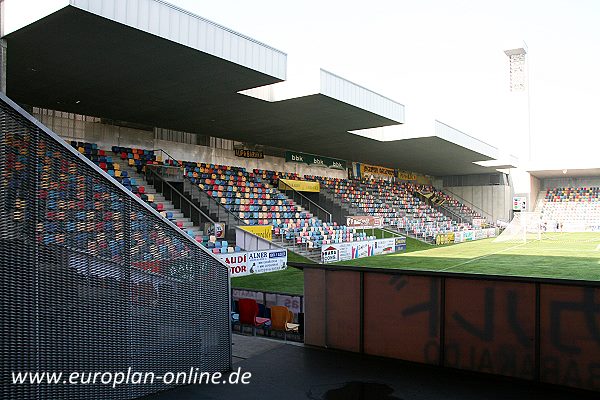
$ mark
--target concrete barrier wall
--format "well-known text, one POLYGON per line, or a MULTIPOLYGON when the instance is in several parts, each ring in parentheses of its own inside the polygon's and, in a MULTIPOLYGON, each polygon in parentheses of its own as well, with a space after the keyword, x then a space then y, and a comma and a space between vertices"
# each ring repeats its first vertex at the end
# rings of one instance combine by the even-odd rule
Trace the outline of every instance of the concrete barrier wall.
POLYGON ((458 274, 427 273, 350 267, 305 265, 305 344, 479 372, 487 373, 585 389, 600 391, 600 282, 567 281, 458 274))

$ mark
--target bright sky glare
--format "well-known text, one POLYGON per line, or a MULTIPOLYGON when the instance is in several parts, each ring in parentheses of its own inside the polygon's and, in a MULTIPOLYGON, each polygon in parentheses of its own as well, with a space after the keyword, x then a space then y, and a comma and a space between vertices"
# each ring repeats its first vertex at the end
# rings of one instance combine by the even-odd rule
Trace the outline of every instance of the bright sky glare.
POLYGON ((224 1, 170 0, 176 5, 286 52, 291 73, 298 63, 319 66, 404 104, 408 124, 412 113, 430 112, 438 119, 475 137, 525 158, 527 125, 527 103, 520 94, 510 93, 508 58, 503 51, 526 42, 529 50, 530 75, 531 124, 534 145, 533 164, 566 166, 595 165, 600 132, 595 120, 600 100, 600 2, 596 0, 385 0, 363 1, 344 0, 285 2, 270 0, 228 0, 224 1))
MULTIPOLYGON (((527 111, 526 96, 509 92, 508 58, 502 51, 528 43, 530 68, 531 128, 534 143, 533 164, 550 168, 598 166, 596 155, 600 134, 595 118, 600 102, 600 8, 598 0, 382 0, 364 1, 344 0, 285 2, 270 0, 230 0, 218 1, 196 0, 169 0, 173 4, 288 53, 288 77, 292 78, 300 71, 321 67, 406 105, 406 124, 417 115, 428 114, 468 134, 519 156, 523 161, 526 157, 527 111)), ((67 0, 39 0, 40 8, 67 0)), ((18 7, 19 1, 10 0, 14 7, 18 7)))

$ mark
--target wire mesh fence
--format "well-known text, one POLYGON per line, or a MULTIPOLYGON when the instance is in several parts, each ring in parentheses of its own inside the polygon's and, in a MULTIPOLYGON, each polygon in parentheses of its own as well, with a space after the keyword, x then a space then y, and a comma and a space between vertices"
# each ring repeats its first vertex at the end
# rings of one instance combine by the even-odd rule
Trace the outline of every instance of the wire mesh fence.
POLYGON ((208 372, 230 369, 229 282, 227 268, 173 226, 78 154, 55 135, 39 125, 2 95, 0 102, 0 300, 2 353, 0 399, 130 399, 168 388, 167 384, 122 384, 115 387, 102 384, 12 384, 12 372, 79 372, 126 371, 151 372, 158 376, 168 372, 188 371, 192 368, 208 372))

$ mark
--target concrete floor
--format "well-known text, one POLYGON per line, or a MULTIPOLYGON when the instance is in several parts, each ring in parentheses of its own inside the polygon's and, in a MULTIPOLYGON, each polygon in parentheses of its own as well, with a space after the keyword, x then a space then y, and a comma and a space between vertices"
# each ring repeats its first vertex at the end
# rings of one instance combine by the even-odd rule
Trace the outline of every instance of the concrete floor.
POLYGON ((233 357, 234 367, 253 373, 249 385, 196 385, 180 387, 144 398, 148 400, 218 400, 223 399, 348 400, 422 400, 519 399, 542 399, 546 400, 571 399, 599 399, 600 395, 545 386, 523 381, 497 379, 491 376, 478 375, 397 361, 367 357, 355 354, 309 348, 302 345, 258 337, 233 335, 233 357))

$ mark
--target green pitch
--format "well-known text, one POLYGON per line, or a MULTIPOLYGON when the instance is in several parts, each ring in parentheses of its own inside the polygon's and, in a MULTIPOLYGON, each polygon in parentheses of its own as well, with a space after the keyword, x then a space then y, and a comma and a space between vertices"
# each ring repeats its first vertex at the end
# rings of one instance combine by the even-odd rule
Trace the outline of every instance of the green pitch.
MULTIPOLYGON (((600 280, 600 233, 549 233, 542 235, 542 241, 532 241, 525 243, 494 243, 494 238, 446 246, 432 246, 407 237, 407 251, 388 255, 377 256, 336 263, 342 265, 363 266, 430 271, 456 272, 501 275, 589 280, 600 280)), ((303 272, 291 267, 283 271, 237 278, 232 279, 232 286, 242 288, 264 291, 284 292, 298 294, 303 294, 303 272)), ((309 262, 311 261, 291 253, 288 257, 290 262, 309 262)))
POLYGON ((600 280, 600 233, 547 233, 542 235, 542 240, 530 241, 526 243, 495 243, 493 239, 489 239, 439 247, 433 247, 423 250, 372 257, 337 263, 347 265, 418 270, 488 274, 533 277, 591 280, 600 280))

